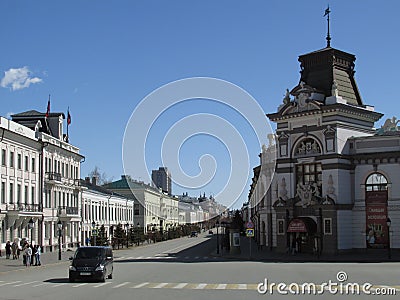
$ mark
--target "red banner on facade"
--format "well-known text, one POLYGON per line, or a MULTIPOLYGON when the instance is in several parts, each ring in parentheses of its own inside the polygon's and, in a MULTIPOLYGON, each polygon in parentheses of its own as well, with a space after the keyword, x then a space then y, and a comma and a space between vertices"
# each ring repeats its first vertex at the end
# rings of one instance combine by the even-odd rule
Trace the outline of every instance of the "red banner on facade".
POLYGON ((288 232, 307 232, 307 229, 304 221, 300 219, 293 219, 289 224, 287 231, 288 232))
POLYGON ((387 191, 376 191, 372 192, 366 192, 366 231, 367 247, 376 248, 381 248, 386 247, 388 242, 387 232, 387 191))

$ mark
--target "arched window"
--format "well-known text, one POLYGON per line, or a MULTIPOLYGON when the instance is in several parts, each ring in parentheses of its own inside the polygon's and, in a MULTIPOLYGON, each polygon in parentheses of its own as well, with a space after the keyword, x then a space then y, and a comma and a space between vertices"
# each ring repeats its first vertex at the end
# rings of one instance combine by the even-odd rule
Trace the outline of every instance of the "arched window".
POLYGON ((385 176, 379 173, 374 173, 370 175, 369 175, 366 181, 366 191, 382 191, 387 190, 387 180, 385 176))

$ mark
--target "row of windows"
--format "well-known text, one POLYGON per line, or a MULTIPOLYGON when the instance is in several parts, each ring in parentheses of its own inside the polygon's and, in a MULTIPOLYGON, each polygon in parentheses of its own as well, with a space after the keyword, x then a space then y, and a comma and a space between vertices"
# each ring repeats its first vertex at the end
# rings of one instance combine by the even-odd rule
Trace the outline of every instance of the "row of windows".
POLYGON ((115 221, 127 219, 132 219, 132 206, 127 210, 125 206, 123 207, 115 207, 111 206, 108 210, 105 206, 90 205, 86 203, 84 206, 84 214, 83 216, 84 220, 101 220, 103 221, 109 219, 109 221, 115 221))
POLYGON ((7 199, 6 183, 1 181, 1 188, 0 193, 1 199, 1 203, 6 204, 6 203, 13 204, 15 203, 20 204, 24 203, 27 204, 33 204, 35 203, 34 199, 36 198, 35 195, 36 191, 35 187, 31 187, 29 195, 29 188, 27 185, 23 186, 21 184, 17 184, 16 187, 16 191, 14 183, 10 183, 9 185, 8 198, 8 202, 7 199))
POLYGON ((46 158, 45 161, 45 171, 48 172, 52 172, 61 174, 62 177, 70 178, 74 179, 78 178, 78 167, 74 166, 74 165, 62 162, 58 160, 54 159, 54 163, 53 163, 51 158, 46 158))
MULTIPOLYGON (((20 170, 24 169, 24 171, 30 171, 35 172, 36 168, 36 162, 35 157, 31 158, 30 163, 29 162, 29 158, 26 154, 22 159, 22 154, 18 153, 17 156, 16 164, 16 168, 20 170)), ((13 151, 9 151, 9 163, 8 167, 15 168, 15 155, 13 151)), ((1 158, 1 165, 3 166, 7 166, 7 153, 6 149, 2 149, 1 158)))
POLYGON ((52 191, 48 190, 45 192, 45 196, 44 207, 50 208, 53 207, 78 207, 78 197, 76 194, 65 192, 57 191, 53 191, 53 200, 51 197, 51 192, 52 191))

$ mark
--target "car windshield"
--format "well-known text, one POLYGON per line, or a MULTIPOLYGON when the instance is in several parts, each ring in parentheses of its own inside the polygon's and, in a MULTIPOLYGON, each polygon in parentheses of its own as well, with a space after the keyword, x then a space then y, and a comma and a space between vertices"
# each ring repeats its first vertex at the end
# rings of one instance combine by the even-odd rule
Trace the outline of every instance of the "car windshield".
POLYGON ((75 257, 77 259, 97 259, 101 258, 102 253, 102 249, 96 248, 82 248, 78 249, 76 254, 75 257))

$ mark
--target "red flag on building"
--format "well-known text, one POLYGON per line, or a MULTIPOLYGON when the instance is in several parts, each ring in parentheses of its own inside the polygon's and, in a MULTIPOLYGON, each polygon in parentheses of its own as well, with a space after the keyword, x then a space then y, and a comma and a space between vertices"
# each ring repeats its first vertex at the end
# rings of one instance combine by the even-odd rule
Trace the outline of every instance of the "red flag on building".
POLYGON ((45 116, 46 118, 49 117, 50 111, 50 94, 49 96, 49 100, 48 101, 46 115, 45 116))
POLYGON ((67 124, 70 125, 71 123, 71 116, 68 108, 67 117, 67 124))

